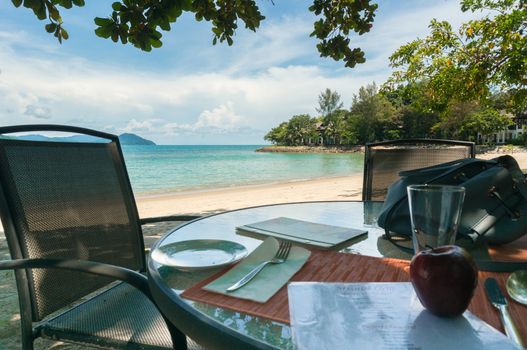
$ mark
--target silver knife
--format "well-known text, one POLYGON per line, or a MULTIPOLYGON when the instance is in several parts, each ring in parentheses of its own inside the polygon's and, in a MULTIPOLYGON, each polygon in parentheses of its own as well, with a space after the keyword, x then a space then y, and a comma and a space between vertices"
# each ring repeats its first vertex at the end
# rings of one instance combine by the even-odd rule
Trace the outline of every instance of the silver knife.
POLYGON ((500 315, 502 323, 503 323, 506 335, 510 338, 516 343, 523 348, 525 347, 520 336, 520 334, 512 319, 508 309, 508 303, 505 297, 501 291, 497 282, 495 278, 487 278, 485 281, 485 287, 487 295, 491 303, 495 307, 500 311, 500 315))

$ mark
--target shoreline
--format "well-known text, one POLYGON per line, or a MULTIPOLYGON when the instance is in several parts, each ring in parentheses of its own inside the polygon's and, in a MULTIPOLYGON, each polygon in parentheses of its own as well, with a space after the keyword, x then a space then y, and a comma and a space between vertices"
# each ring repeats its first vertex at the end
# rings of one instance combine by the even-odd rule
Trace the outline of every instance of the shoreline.
POLYGON ((271 186, 304 183, 308 183, 313 181, 333 179, 342 179, 357 176, 363 176, 363 172, 357 172, 346 175, 335 175, 296 179, 280 180, 258 183, 252 183, 228 186, 220 187, 212 187, 194 188, 177 191, 169 190, 165 192, 146 192, 134 194, 135 200, 140 200, 151 199, 161 197, 184 196, 197 195, 205 193, 209 193, 224 192, 242 190, 249 190, 259 188, 265 188, 271 186))

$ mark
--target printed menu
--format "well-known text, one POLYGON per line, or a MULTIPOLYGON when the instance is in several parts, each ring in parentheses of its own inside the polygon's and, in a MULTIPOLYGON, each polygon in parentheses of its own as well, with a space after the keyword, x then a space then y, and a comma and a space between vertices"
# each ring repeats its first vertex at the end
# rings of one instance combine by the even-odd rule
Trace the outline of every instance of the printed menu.
POLYGON ((468 311, 459 317, 451 318, 440 318, 426 311, 419 301, 410 283, 341 283, 293 282, 288 285, 289 304, 293 341, 295 349, 304 350, 338 349, 342 348, 367 349, 413 350, 426 349, 494 349, 498 350, 519 349, 510 339, 468 311))

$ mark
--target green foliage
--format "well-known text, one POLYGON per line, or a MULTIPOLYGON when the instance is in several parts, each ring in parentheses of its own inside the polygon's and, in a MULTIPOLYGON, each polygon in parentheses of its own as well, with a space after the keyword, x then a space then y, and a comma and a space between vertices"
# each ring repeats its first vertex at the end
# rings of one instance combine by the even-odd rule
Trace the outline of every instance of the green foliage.
POLYGON ((440 115, 438 123, 433 126, 432 129, 436 137, 447 139, 467 139, 471 136, 475 136, 467 132, 468 129, 463 129, 462 126, 463 122, 471 115, 480 111, 480 104, 474 101, 451 101, 445 109, 440 115))
MULTIPOLYGON (((507 99, 505 95, 493 96, 494 106, 483 105, 477 101, 450 101, 441 113, 432 110, 427 102, 429 96, 420 88, 420 84, 402 86, 395 90, 390 90, 379 93, 376 85, 373 83, 359 89, 359 93, 353 97, 351 110, 341 109, 340 95, 336 92, 327 89, 319 95, 319 113, 328 113, 317 118, 311 118, 308 114, 297 115, 268 132, 265 139, 275 144, 293 146, 318 144, 321 139, 324 145, 354 145, 390 139, 409 138, 435 138, 456 139, 476 141, 478 133, 485 137, 506 129, 512 123, 511 114, 505 113, 501 107, 507 99)), ((523 144, 527 138, 525 136, 514 141, 523 144)))
POLYGON ((315 118, 311 118, 308 114, 294 115, 288 122, 283 122, 278 126, 272 129, 264 137, 264 139, 273 143, 274 144, 292 146, 302 145, 310 143, 315 143, 319 136, 319 135, 316 129, 316 124, 317 120, 315 118))
POLYGON ((360 48, 351 48, 349 34, 352 30, 361 35, 367 32, 371 29, 376 10, 379 5, 373 4, 368 0, 314 0, 309 10, 318 16, 322 15, 322 18, 314 23, 314 31, 310 34, 320 40, 317 47, 322 57, 330 57, 336 60, 344 60, 347 67, 353 68, 356 64, 365 62, 364 53, 360 48))
POLYGON ((461 125, 460 132, 467 135, 475 135, 479 132, 484 136, 489 136, 502 130, 512 124, 512 121, 510 117, 492 108, 486 108, 470 114, 462 121, 461 125))
POLYGON ((400 134, 398 116, 396 110, 390 101, 384 96, 378 93, 376 84, 372 83, 364 87, 360 87, 358 95, 354 96, 350 112, 351 114, 350 125, 356 134, 357 141, 361 144, 391 138, 399 138, 400 134))
POLYGON ((478 132, 485 137, 493 134, 505 129, 513 123, 510 115, 500 111, 496 108, 483 106, 475 101, 464 102, 460 101, 452 101, 441 115, 439 121, 431 128, 435 136, 450 139, 461 139, 465 140, 476 141, 478 132))
POLYGON ((395 89, 398 84, 412 84, 421 82, 436 110, 446 109, 451 101, 479 101, 483 105, 487 104, 494 92, 499 91, 510 95, 510 109, 523 109, 527 107, 527 7, 524 0, 461 0, 462 11, 485 11, 489 13, 482 18, 464 23, 456 32, 449 22, 433 20, 430 24, 430 34, 425 38, 415 40, 401 47, 390 57, 391 65, 396 69, 387 83, 388 89, 395 89))
POLYGON ((512 145, 521 146, 526 146, 527 144, 527 133, 524 133, 520 135, 515 139, 510 140, 510 142, 512 145))
POLYGON ((49 23, 45 25, 46 32, 54 35, 61 44, 62 40, 66 40, 70 37, 68 33, 62 26, 62 19, 59 11, 56 5, 66 8, 71 8, 74 3, 77 6, 84 6, 84 0, 79 0, 75 1, 71 0, 12 0, 13 5, 17 8, 21 6, 31 9, 35 15, 40 20, 48 19, 49 23))
POLYGON ((274 128, 273 128, 264 136, 264 140, 270 141, 274 144, 283 145, 285 145, 287 141, 287 122, 283 122, 278 126, 274 128))
POLYGON ((315 122, 316 124, 316 120, 307 114, 303 114, 301 115, 296 115, 291 118, 287 124, 286 130, 287 136, 286 145, 302 145, 307 143, 310 138, 317 137, 315 122))
POLYGON ((433 126, 439 123, 439 113, 435 111, 435 107, 431 102, 426 90, 423 87, 423 82, 401 85, 393 90, 385 89, 380 93, 387 98, 398 111, 398 124, 399 134, 401 138, 429 138, 434 136, 432 130, 433 126))
POLYGON ((433 131, 433 127, 439 123, 439 116, 437 113, 420 111, 411 107, 401 109, 401 138, 430 138, 434 137, 433 131))
POLYGON ((339 145, 356 145, 358 142, 357 132, 353 128, 351 121, 351 115, 349 111, 341 110, 338 112, 342 115, 340 121, 341 121, 338 125, 338 137, 339 145))
POLYGON ((328 116, 337 110, 343 108, 343 103, 341 102, 341 98, 338 92, 330 90, 329 88, 325 88, 327 89, 319 95, 318 99, 319 103, 319 107, 316 109, 318 113, 325 117, 328 116))
POLYGON ((327 145, 335 145, 348 144, 351 140, 355 140, 355 136, 354 133, 350 133, 348 128, 349 112, 343 109, 339 109, 329 114, 322 119, 324 127, 323 136, 327 145))
MULTIPOLYGON (((162 46, 162 31, 171 31, 171 25, 185 12, 193 13, 197 22, 204 20, 210 23, 213 36, 212 43, 225 42, 230 46, 240 22, 249 30, 256 31, 264 18, 255 0, 118 0, 111 5, 112 13, 106 17, 96 17, 94 21, 97 27, 95 31, 97 36, 124 44, 129 43, 142 50, 149 51, 162 46)), ((361 35, 369 31, 372 25, 377 7, 368 0, 314 0, 309 10, 319 18, 314 24, 314 31, 310 34, 318 39, 317 49, 322 57, 330 57, 336 60, 344 60, 346 67, 353 67, 358 63, 365 63, 364 52, 359 48, 352 48, 350 35, 354 33, 361 35)), ((45 27, 46 31, 55 35, 61 43, 63 39, 68 39, 68 34, 62 27, 62 19, 59 8, 69 9, 74 6, 81 7, 85 4, 84 0, 12 0, 13 5, 17 7, 23 6, 32 10, 37 18, 41 20, 49 19, 49 23, 45 27)))
POLYGON ((340 144, 342 140, 342 136, 341 134, 344 127, 345 120, 347 116, 345 111, 341 110, 343 106, 339 93, 328 88, 318 96, 319 106, 316 110, 321 114, 321 121, 323 122, 324 128, 322 136, 326 144, 340 144))

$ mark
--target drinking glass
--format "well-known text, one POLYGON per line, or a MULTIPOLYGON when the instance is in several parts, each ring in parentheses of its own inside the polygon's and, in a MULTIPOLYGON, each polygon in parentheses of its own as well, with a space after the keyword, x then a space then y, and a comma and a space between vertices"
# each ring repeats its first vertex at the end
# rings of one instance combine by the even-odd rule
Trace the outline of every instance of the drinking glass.
POLYGON ((407 188, 411 221, 414 251, 415 254, 423 250, 433 248, 444 245, 449 245, 454 244, 460 219, 465 193, 465 188, 460 186, 438 185, 410 185, 407 188))

